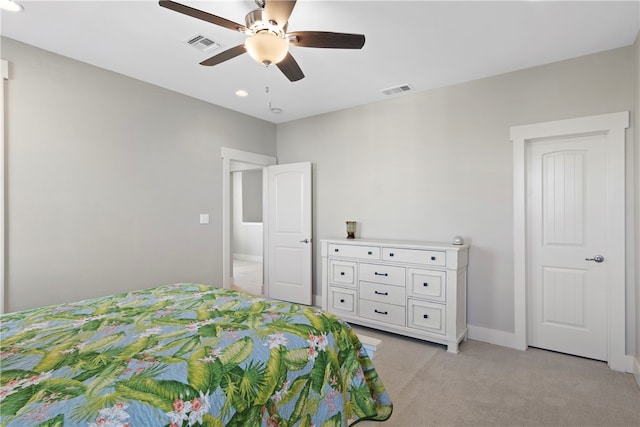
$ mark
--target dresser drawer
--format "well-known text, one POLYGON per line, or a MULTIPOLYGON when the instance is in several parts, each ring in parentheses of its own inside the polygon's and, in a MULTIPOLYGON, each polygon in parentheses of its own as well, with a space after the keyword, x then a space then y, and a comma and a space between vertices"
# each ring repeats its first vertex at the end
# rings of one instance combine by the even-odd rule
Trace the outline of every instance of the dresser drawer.
POLYGON ((359 301, 359 316, 388 323, 403 326, 405 325, 405 307, 361 299, 359 301))
POLYGON ((353 262, 334 260, 329 260, 329 277, 331 283, 347 286, 356 287, 357 281, 357 263, 353 262))
POLYGON ((329 287, 328 304, 329 302, 329 311, 339 311, 355 315, 357 311, 356 308, 357 294, 355 290, 346 289, 334 287, 329 287))
POLYGON ((446 266, 446 251, 438 251, 414 249, 388 248, 383 248, 382 255, 382 260, 387 261, 392 261, 401 263, 420 264, 432 266, 446 266))
POLYGON ((380 260, 380 248, 375 246, 368 246, 340 244, 328 244, 328 257, 335 257, 337 256, 351 258, 380 260))
POLYGON ((446 334, 446 327, 445 306, 442 304, 431 303, 417 300, 409 299, 408 302, 408 327, 435 333, 442 334, 446 334))
POLYGON ((442 302, 446 301, 446 272, 442 271, 427 270, 421 269, 407 268, 407 286, 409 294, 418 297, 442 302))
POLYGON ((380 302, 404 306, 406 297, 405 290, 403 287, 387 285, 376 283, 360 281, 359 286, 359 294, 361 299, 363 299, 380 302))
POLYGON ((360 263, 359 274, 360 280, 379 283, 388 284, 396 286, 405 286, 405 268, 403 267, 386 265, 360 263))

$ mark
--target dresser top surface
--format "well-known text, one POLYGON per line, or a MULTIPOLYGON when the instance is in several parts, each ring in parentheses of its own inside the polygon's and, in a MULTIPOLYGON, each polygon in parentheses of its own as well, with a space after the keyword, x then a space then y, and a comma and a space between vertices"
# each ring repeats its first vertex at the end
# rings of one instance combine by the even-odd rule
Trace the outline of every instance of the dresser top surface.
POLYGON ((407 248, 425 249, 448 250, 460 250, 469 248, 468 244, 457 245, 450 243, 415 241, 399 240, 385 239, 366 239, 358 238, 354 239, 340 238, 335 239, 320 239, 321 242, 340 244, 361 245, 372 245, 407 248))

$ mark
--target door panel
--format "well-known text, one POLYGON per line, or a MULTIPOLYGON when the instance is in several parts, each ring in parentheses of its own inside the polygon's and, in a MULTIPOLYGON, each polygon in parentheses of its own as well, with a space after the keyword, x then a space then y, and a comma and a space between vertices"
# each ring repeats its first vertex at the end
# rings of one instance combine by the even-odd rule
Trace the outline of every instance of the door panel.
POLYGON ((607 257, 606 242, 606 138, 602 135, 591 135, 528 143, 528 187, 529 279, 529 306, 528 338, 531 346, 607 361, 607 303, 606 262, 598 263, 586 260, 597 254, 607 257))
POLYGON ((584 166, 586 159, 586 151, 582 150, 578 151, 569 150, 549 153, 542 156, 543 190, 542 196, 544 245, 549 246, 567 245, 580 246, 584 244, 584 191, 583 187, 584 175, 584 166))
POLYGON ((543 267, 542 294, 542 324, 550 326, 587 329, 586 319, 587 283, 587 271, 553 267, 543 267))
POLYGON ((267 198, 268 210, 268 282, 267 297, 308 305, 312 305, 312 275, 311 268, 312 262, 311 225, 311 162, 271 166, 267 168, 268 192, 267 198))

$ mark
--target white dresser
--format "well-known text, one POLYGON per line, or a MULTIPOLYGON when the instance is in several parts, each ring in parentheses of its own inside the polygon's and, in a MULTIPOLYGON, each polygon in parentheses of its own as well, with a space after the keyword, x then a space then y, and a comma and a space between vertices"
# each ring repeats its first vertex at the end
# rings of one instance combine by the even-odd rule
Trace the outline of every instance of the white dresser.
POLYGON ((468 245, 356 239, 321 240, 322 270, 322 308, 339 316, 348 322, 446 345, 449 352, 457 353, 459 343, 467 336, 466 313, 466 300, 468 245))

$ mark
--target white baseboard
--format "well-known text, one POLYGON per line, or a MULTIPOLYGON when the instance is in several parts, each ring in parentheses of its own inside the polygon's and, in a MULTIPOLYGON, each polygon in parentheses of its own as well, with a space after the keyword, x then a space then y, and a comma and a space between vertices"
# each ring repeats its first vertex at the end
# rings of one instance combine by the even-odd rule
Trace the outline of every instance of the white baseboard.
POLYGON ((510 348, 517 348, 515 334, 513 333, 487 328, 471 325, 467 325, 468 329, 468 338, 470 339, 510 348))
MULTIPOLYGON (((515 334, 503 331, 476 326, 472 325, 468 325, 468 338, 474 340, 505 347, 517 349, 515 334)), ((629 373, 633 373, 638 384, 640 387, 640 368, 638 359, 635 359, 631 356, 625 356, 622 361, 622 365, 616 368, 616 370, 629 373)))
POLYGON ((623 369, 620 370, 624 372, 633 374, 634 372, 634 359, 633 357, 629 355, 625 355, 623 359, 623 369))

